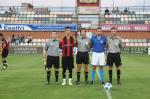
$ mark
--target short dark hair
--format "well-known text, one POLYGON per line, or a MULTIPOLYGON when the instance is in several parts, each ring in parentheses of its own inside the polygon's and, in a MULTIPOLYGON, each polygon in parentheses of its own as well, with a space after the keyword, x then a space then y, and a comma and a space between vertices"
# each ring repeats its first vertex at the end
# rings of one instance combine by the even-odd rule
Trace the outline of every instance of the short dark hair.
POLYGON ((83 30, 87 30, 85 28, 81 28, 80 31, 81 32, 83 30))
POLYGON ((113 30, 117 28, 113 27, 110 29, 113 30))
POLYGON ((67 29, 72 29, 69 27, 65 27, 65 31, 67 29))
POLYGON ((98 27, 97 30, 99 29, 102 30, 102 28, 100 27, 98 27))

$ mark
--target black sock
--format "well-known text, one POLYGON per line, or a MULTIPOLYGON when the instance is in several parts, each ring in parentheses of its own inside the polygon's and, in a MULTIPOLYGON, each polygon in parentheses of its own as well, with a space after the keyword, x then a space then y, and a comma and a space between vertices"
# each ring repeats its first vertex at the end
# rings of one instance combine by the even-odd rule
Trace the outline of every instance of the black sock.
POLYGON ((60 71, 55 71, 55 74, 56 82, 58 82, 59 72, 60 71))
POLYGON ((69 78, 72 78, 72 69, 69 69, 69 78))
POLYGON ((112 81, 112 70, 109 70, 109 77, 111 83, 112 81))
POLYGON ((80 72, 77 72, 77 81, 80 81, 80 72))
POLYGON ((47 71, 47 80, 49 83, 50 79, 51 71, 47 71))
POLYGON ((62 75, 64 80, 66 77, 66 69, 63 69, 62 75))
POLYGON ((88 81, 88 72, 85 72, 85 81, 88 81))
POLYGON ((6 60, 3 60, 3 66, 6 66, 7 63, 6 60))
POLYGON ((117 80, 119 83, 120 79, 121 71, 119 70, 117 70, 117 80))

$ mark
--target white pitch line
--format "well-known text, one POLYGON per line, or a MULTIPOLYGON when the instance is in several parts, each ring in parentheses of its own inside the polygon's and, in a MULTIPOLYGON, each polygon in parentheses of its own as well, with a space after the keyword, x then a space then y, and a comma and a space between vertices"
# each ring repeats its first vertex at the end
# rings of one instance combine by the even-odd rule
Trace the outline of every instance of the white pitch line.
MULTIPOLYGON (((112 99, 112 96, 109 90, 105 90, 104 85, 103 88, 106 94, 108 99, 112 99)), ((96 72, 99 78, 100 78, 99 72, 96 68, 96 72)))

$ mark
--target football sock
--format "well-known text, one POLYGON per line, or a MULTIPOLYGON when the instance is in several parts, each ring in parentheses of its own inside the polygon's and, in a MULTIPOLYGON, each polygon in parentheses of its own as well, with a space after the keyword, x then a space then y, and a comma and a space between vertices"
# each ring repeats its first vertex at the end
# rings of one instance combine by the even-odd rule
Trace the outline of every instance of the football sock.
POLYGON ((50 79, 51 71, 47 71, 47 80, 49 83, 50 79))
POLYGON ((117 70, 117 81, 120 82, 120 78, 121 72, 120 70, 117 70))
POLYGON ((69 69, 69 78, 72 78, 72 69, 69 69))
POLYGON ((59 72, 60 71, 55 71, 55 76, 56 82, 58 82, 59 72))
POLYGON ((88 81, 88 72, 85 71, 85 81, 88 81))
POLYGON ((109 79, 111 83, 112 81, 112 70, 109 70, 109 79))
POLYGON ((100 70, 99 75, 100 73, 100 81, 104 81, 104 70, 100 70))
POLYGON ((63 69, 62 75, 64 80, 66 77, 66 69, 63 69))
POLYGON ((96 70, 95 72, 95 70, 92 70, 92 81, 96 80, 95 79, 96 70))
POLYGON ((80 72, 77 72, 77 81, 80 81, 80 72))

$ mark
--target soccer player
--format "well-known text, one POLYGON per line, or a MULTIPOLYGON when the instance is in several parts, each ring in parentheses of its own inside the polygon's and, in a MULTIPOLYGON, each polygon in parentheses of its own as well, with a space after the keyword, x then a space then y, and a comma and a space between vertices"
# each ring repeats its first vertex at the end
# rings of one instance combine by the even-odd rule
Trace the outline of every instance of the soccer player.
POLYGON ((91 63, 93 66, 92 75, 92 79, 91 84, 93 84, 95 79, 96 69, 98 65, 100 68, 99 72, 100 78, 100 84, 104 84, 104 72, 103 67, 105 64, 105 52, 106 42, 106 38, 102 32, 102 29, 100 28, 98 28, 95 36, 92 37, 91 40, 93 51, 92 55, 92 59, 91 63))
POLYGON ((51 38, 47 43, 46 41, 45 47, 45 51, 44 58, 46 58, 46 62, 47 72, 47 80, 46 84, 49 84, 50 83, 51 69, 53 65, 55 69, 55 79, 56 83, 58 83, 59 71, 59 46, 60 44, 58 39, 57 41, 57 33, 56 32, 52 32, 52 37, 51 38))
POLYGON ((0 55, 2 55, 2 43, 3 35, 4 34, 0 33, 0 55))
POLYGON ((66 71, 69 70, 69 80, 68 84, 71 85, 72 85, 72 70, 74 67, 74 62, 73 51, 74 43, 74 39, 71 35, 71 33, 70 35, 71 31, 70 27, 66 27, 65 30, 65 35, 62 40, 60 46, 62 49, 62 65, 63 71, 62 72, 63 80, 62 85, 66 85, 66 71))
POLYGON ((112 74, 113 64, 114 62, 117 70, 117 84, 120 84, 120 77, 121 73, 120 68, 121 64, 120 49, 121 47, 122 49, 123 45, 121 37, 117 35, 117 31, 116 28, 112 27, 114 28, 111 28, 111 35, 107 37, 107 42, 108 40, 107 45, 108 54, 107 57, 107 64, 109 67, 109 77, 110 81, 108 82, 112 83, 112 74))
POLYGON ((3 36, 2 41, 2 50, 1 54, 2 60, 3 65, 2 70, 6 70, 8 67, 7 61, 7 57, 9 52, 9 43, 3 36))
POLYGON ((81 29, 80 32, 80 34, 77 39, 77 44, 78 52, 76 56, 77 70, 77 79, 76 84, 79 84, 80 82, 80 76, 81 72, 82 64, 84 65, 84 69, 85 79, 86 85, 88 82, 88 69, 89 59, 89 55, 88 51, 90 50, 90 42, 91 42, 89 38, 87 37, 86 36, 86 30, 85 29, 81 29))

